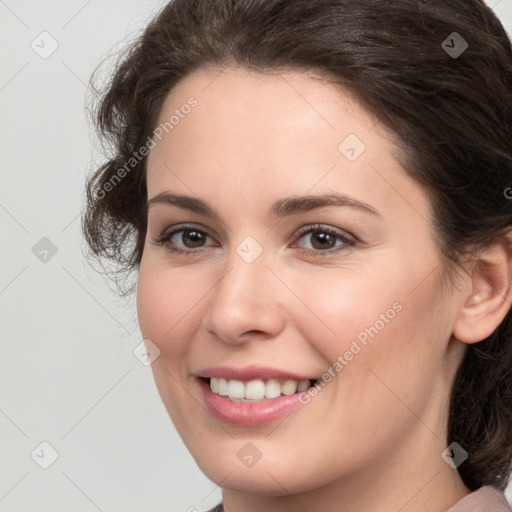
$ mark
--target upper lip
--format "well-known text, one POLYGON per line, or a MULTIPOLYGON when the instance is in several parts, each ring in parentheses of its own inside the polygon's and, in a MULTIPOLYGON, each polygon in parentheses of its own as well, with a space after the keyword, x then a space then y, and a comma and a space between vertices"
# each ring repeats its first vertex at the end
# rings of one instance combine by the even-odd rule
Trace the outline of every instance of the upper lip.
POLYGON ((212 377, 230 379, 234 379, 242 381, 248 381, 258 379, 268 379, 272 378, 280 380, 294 380, 298 381, 309 380, 316 380, 317 378, 298 374, 291 372, 275 368, 258 366, 235 367, 233 366, 216 366, 212 367, 206 368, 197 373, 198 377, 207 378, 212 377))

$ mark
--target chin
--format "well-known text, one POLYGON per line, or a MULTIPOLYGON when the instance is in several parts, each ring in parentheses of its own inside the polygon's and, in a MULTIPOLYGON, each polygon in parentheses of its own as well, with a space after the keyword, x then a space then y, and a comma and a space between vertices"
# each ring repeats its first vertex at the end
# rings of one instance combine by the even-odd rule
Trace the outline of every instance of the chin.
MULTIPOLYGON (((296 465, 292 468, 288 463, 280 464, 271 458, 267 460, 263 457, 251 467, 244 466, 237 456, 238 444, 245 444, 237 441, 237 449, 233 450, 214 448, 207 455, 201 448, 190 451, 197 465, 206 477, 221 487, 242 493, 273 497, 286 496, 290 493, 297 494, 310 491, 326 483, 322 481, 325 476, 313 468, 321 464, 310 463, 304 466, 300 472, 296 465)), ((285 459, 281 458, 281 462, 285 459)))

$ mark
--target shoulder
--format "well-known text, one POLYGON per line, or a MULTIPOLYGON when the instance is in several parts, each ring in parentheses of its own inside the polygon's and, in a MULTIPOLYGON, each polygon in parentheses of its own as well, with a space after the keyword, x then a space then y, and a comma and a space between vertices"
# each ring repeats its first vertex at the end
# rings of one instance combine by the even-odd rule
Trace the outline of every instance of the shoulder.
POLYGON ((512 509, 508 503, 503 492, 492 486, 484 486, 466 496, 447 511, 448 512, 512 512, 512 509))

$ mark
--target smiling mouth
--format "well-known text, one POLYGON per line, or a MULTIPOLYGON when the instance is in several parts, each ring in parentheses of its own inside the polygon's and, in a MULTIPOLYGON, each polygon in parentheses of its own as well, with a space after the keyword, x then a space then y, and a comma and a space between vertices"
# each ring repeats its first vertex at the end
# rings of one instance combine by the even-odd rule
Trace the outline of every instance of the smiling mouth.
POLYGON ((271 379, 255 379, 247 381, 212 377, 202 378, 200 379, 207 383, 212 392, 234 402, 259 402, 271 400, 283 396, 288 396, 306 391, 317 383, 321 379, 314 379, 298 381, 290 379, 282 380, 270 378, 271 379))

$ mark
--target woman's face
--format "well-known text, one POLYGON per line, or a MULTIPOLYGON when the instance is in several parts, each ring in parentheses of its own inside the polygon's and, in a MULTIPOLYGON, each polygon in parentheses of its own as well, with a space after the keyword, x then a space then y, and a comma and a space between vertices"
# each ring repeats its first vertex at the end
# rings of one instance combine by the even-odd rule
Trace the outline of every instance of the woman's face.
POLYGON ((460 299, 442 283, 442 264, 433 236, 431 207, 423 188, 405 173, 392 154, 392 142, 381 124, 333 86, 294 71, 271 76, 230 69, 194 72, 171 91, 160 114, 160 124, 169 121, 149 153, 147 179, 149 205, 147 237, 139 273, 137 304, 141 334, 161 351, 151 366, 159 393, 181 437, 204 473, 226 489, 278 496, 308 491, 366 474, 369 481, 402 472, 403 481, 416 479, 418 490, 426 481, 425 465, 452 472, 441 456, 445 443, 447 403, 453 376, 463 354, 463 344, 450 337, 460 299), (293 392, 298 382, 319 379, 317 387, 304 393, 293 392), (207 377, 216 377, 215 394, 207 384, 207 377), (176 202, 164 194, 189 197, 176 202), (245 393, 256 401, 237 401, 245 393), (162 246, 154 241, 171 234, 162 246))

